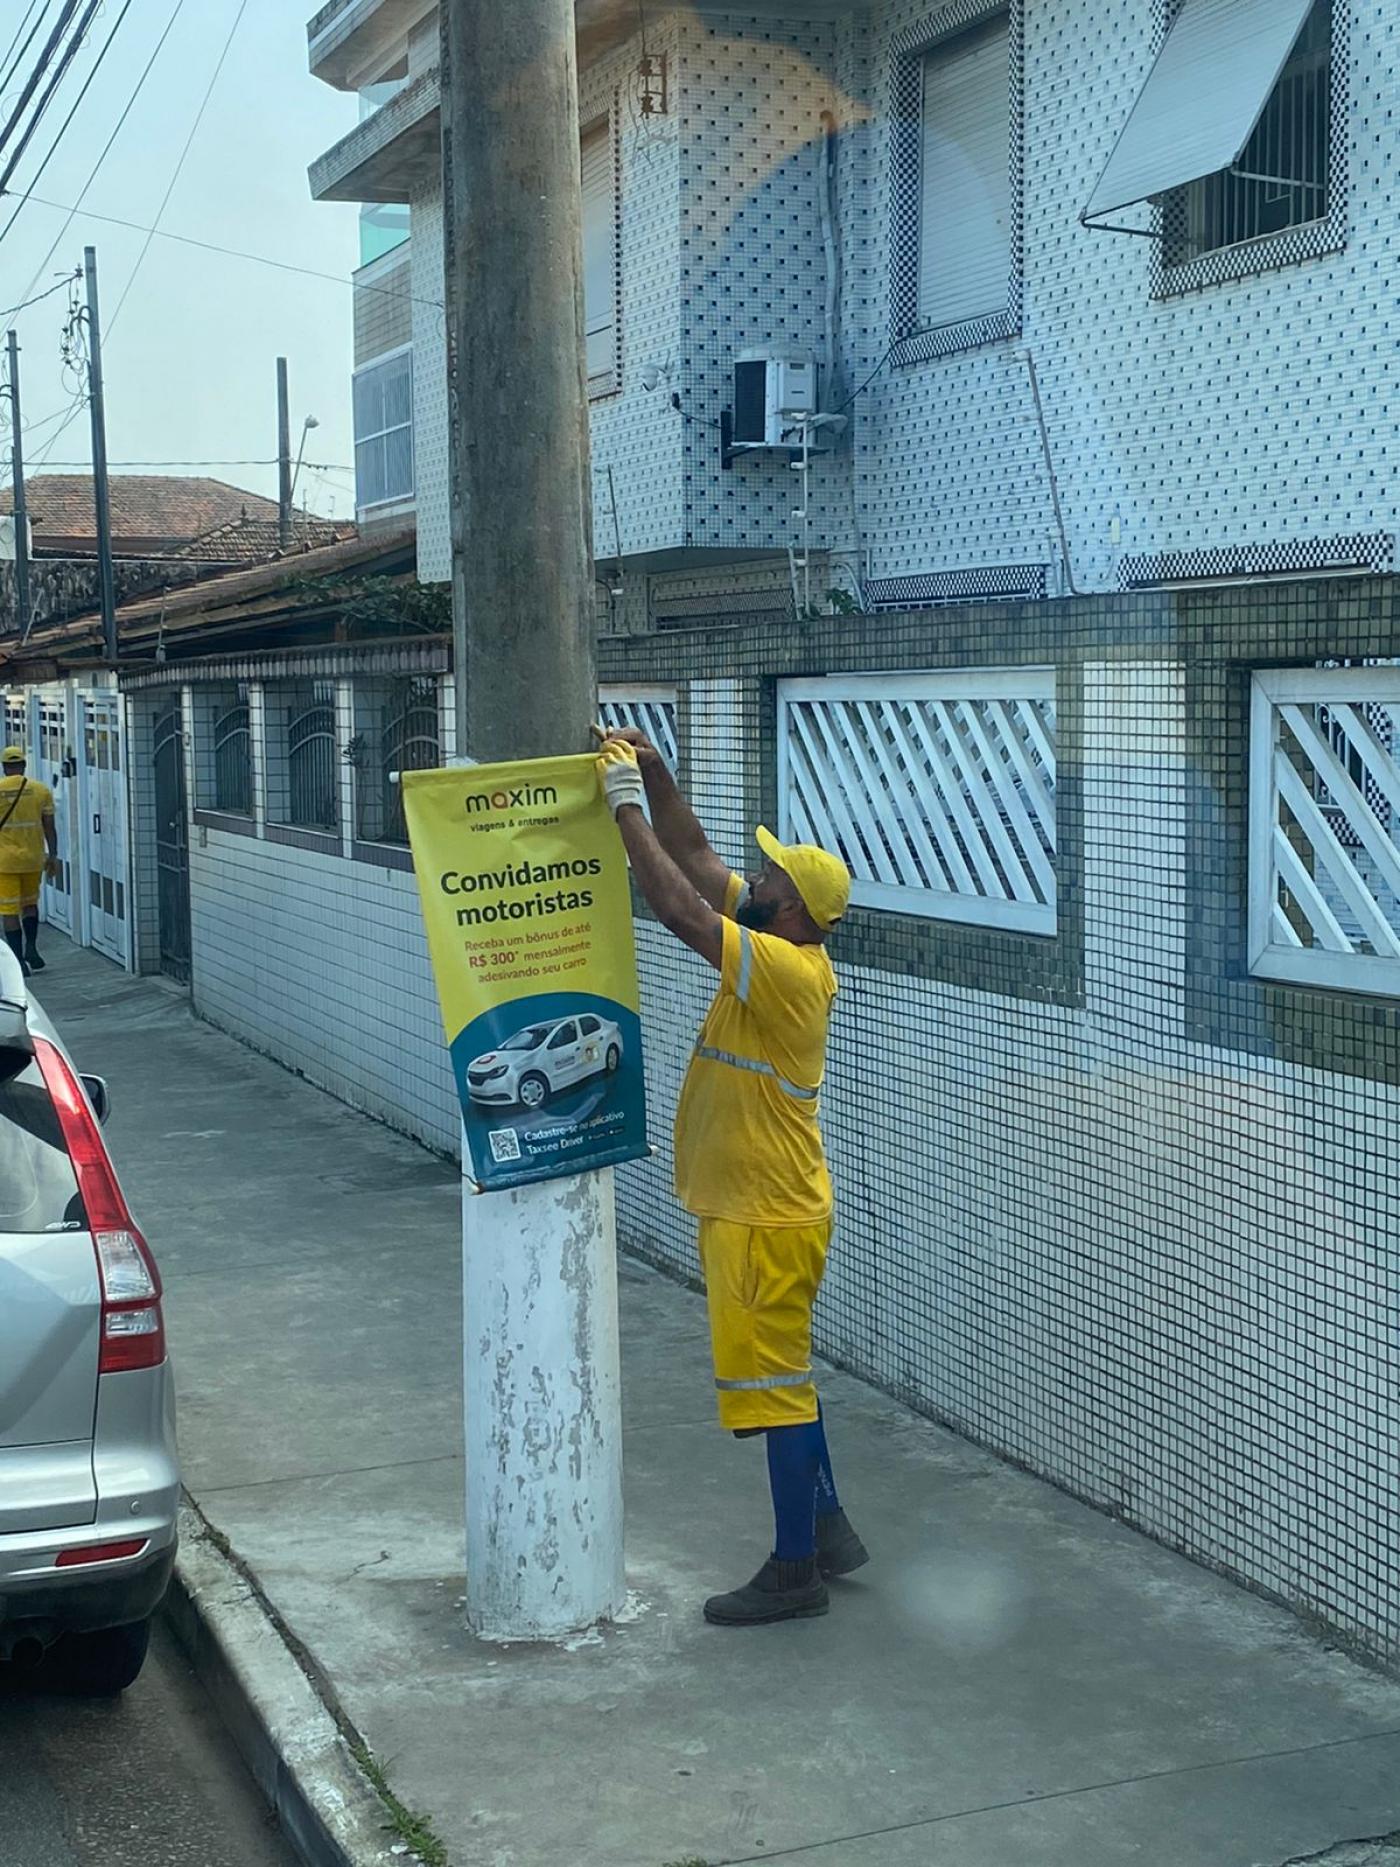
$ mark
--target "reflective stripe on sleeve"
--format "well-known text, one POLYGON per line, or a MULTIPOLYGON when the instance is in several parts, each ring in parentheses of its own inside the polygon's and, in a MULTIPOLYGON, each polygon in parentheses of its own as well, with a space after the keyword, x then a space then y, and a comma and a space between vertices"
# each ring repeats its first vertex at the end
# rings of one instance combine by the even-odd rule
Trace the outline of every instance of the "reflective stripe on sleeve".
POLYGON ((740 956, 737 985, 737 998, 747 1005, 752 974, 753 952, 751 936, 748 928, 740 927, 738 933, 740 948, 740 956))

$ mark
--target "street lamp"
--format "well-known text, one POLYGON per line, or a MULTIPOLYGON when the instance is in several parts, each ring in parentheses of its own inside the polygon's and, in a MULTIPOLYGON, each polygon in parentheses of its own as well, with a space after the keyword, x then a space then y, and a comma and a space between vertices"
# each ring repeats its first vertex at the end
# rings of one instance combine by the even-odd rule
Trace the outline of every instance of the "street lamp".
POLYGON ((310 431, 319 427, 319 418, 309 415, 304 419, 298 448, 298 452, 291 483, 291 502, 294 507, 296 485, 301 470, 307 436, 310 431))

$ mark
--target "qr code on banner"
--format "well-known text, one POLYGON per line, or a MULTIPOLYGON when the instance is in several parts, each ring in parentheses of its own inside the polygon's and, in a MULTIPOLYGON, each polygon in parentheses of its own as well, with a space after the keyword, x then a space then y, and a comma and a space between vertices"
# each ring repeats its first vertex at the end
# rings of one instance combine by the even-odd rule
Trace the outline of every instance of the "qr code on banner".
POLYGON ((499 1130, 490 1132, 489 1139, 493 1162, 502 1163, 520 1160, 521 1152, 518 1135, 515 1130, 499 1130))

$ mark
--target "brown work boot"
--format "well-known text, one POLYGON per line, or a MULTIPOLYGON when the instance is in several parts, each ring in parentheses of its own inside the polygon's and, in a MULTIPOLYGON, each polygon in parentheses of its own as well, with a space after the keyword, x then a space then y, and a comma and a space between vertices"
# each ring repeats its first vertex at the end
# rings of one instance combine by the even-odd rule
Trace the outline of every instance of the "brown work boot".
POLYGON ((833 1513, 818 1515, 816 1520, 817 1566, 820 1576, 824 1579, 845 1575, 861 1567, 870 1560, 868 1551, 842 1509, 833 1513))
POLYGON ((759 1625, 784 1620, 825 1615, 830 1607, 827 1589, 817 1572, 815 1557, 796 1562, 784 1562, 771 1557, 748 1584, 731 1592, 711 1597, 704 1605, 704 1618, 711 1623, 729 1626, 759 1625))

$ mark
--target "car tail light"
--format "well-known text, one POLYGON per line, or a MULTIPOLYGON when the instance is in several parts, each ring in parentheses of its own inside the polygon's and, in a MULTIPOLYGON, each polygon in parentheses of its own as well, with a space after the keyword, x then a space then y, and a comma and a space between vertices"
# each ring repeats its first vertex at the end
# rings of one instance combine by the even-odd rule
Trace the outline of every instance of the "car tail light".
POLYGON ((137 1538, 111 1543, 74 1548, 60 1552, 55 1560, 55 1568, 67 1568, 129 1558, 138 1555, 148 1546, 149 1538, 137 1538))
POLYGON ((51 1042, 35 1037, 35 1056, 59 1119, 95 1247, 102 1297, 99 1374, 156 1367, 167 1358, 159 1275, 147 1245, 131 1219, 95 1117, 66 1058, 51 1042))

